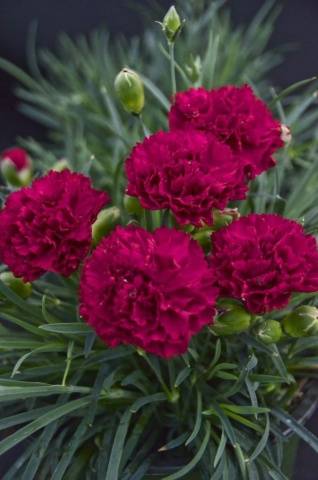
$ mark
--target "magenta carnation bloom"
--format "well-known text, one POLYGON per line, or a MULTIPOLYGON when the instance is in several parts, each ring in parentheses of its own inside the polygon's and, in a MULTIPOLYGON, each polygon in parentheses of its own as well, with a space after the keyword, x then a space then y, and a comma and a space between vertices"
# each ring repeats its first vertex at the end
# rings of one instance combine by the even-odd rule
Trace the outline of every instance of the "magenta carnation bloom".
POLYGON ((158 132, 136 145, 126 163, 126 172, 128 180, 127 193, 132 196, 138 197, 143 207, 149 209, 170 209, 180 224, 193 224, 198 226, 212 223, 212 208, 224 209, 230 201, 244 199, 247 188, 240 169, 239 163, 227 146, 222 144, 212 137, 199 132, 191 131, 177 131, 173 132, 158 132))
POLYGON ((132 227, 118 227, 104 239, 85 262, 80 285, 81 306, 80 313, 109 347, 115 347, 120 344, 132 344, 156 355, 168 358, 184 353, 192 336, 199 332, 204 326, 212 323, 215 313, 216 288, 212 286, 215 281, 213 273, 208 266, 202 250, 197 243, 184 233, 173 229, 161 228, 152 233, 141 228, 132 227))
POLYGON ((288 303, 293 292, 313 292, 318 291, 318 252, 315 237, 305 234, 301 225, 294 221, 272 214, 251 214, 236 221, 212 235, 212 248, 211 265, 215 272, 221 296, 235 298, 241 300, 252 313, 260 314, 285 307, 288 303))
POLYGON ((1 259, 3 263, 7 264, 15 275, 23 278, 26 282, 34 280, 46 272, 54 272, 67 276, 74 272, 89 251, 92 237, 92 225, 102 207, 108 202, 109 198, 106 193, 93 189, 89 179, 83 175, 65 170, 61 172, 51 171, 45 176, 34 181, 32 185, 10 194, 0 214, 1 237, 0 242, 1 259))
POLYGON ((272 155, 279 148, 283 146, 281 124, 274 119, 271 112, 263 101, 254 95, 252 88, 248 84, 241 87, 227 86, 208 91, 203 88, 196 89, 192 88, 184 92, 178 93, 169 114, 170 130, 189 128, 213 134, 218 140, 227 144, 237 156, 247 179, 251 179, 275 165, 275 161, 272 155))
POLYGON ((10 160, 16 168, 17 171, 20 171, 29 167, 31 162, 29 157, 27 153, 24 149, 16 147, 8 149, 7 149, 2 152, 0 156, 0 161, 6 160, 10 160))

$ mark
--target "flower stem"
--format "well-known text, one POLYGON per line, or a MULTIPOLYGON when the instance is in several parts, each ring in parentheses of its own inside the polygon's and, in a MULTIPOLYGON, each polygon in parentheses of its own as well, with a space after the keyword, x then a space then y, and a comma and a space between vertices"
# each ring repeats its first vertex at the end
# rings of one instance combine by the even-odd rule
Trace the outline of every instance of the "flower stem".
POLYGON ((68 346, 67 352, 66 367, 64 373, 62 382, 62 386, 65 386, 66 384, 67 377, 69 372, 72 360, 72 355, 73 351, 74 343, 75 342, 71 341, 68 346))
POLYGON ((174 49, 174 42, 169 42, 169 46, 170 64, 171 81, 172 89, 172 93, 173 97, 175 95, 177 90, 176 83, 176 73, 175 68, 174 49))

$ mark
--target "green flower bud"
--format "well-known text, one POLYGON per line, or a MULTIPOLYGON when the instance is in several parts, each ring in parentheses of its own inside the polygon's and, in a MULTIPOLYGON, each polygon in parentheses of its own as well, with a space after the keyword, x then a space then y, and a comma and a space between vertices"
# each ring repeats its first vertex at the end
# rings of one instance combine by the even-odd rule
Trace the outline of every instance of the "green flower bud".
POLYGON ((236 208, 234 209, 226 209, 222 211, 217 209, 213 209, 213 230, 216 231, 223 227, 227 226, 233 222, 233 220, 237 219, 241 216, 236 208))
POLYGON ((138 115, 140 114, 144 107, 145 100, 144 93, 144 86, 142 81, 139 75, 135 72, 125 67, 117 76, 114 83, 116 93, 123 107, 127 112, 138 115))
POLYGON ((257 336, 262 342, 266 344, 277 343, 280 339, 282 335, 282 330, 280 322, 279 322, 275 320, 268 319, 270 320, 265 320, 260 326, 257 332, 257 336))
POLYGON ((219 336, 238 334, 243 332, 249 329, 251 322, 251 314, 244 309, 242 305, 234 300, 229 300, 225 299, 218 302, 220 313, 217 317, 215 323, 212 327, 212 330, 219 336))
POLYGON ((172 43, 174 42, 181 28, 182 24, 180 17, 175 7, 173 6, 172 5, 164 17, 162 24, 162 28, 169 42, 172 43))
POLYGON ((9 158, 5 158, 5 159, 1 161, 1 173, 7 184, 16 187, 21 187, 29 185, 31 181, 32 177, 32 173, 31 166, 21 169, 23 170, 18 170, 13 162, 9 158))
POLYGON ((210 228, 203 228, 193 234, 193 238, 200 244, 204 251, 208 252, 211 248, 211 239, 212 229, 210 228))
POLYGON ((100 211, 94 224, 93 223, 92 232, 93 244, 94 246, 98 244, 102 238, 106 235, 119 223, 120 219, 120 210, 116 207, 111 207, 100 211))
POLYGON ((66 169, 70 169, 70 166, 67 160, 68 159, 63 158, 59 160, 53 165, 52 170, 57 171, 55 172, 60 172, 66 169))
POLYGON ((283 319, 283 327, 286 333, 292 337, 303 337, 315 335, 318 335, 318 309, 313 306, 301 306, 297 308, 283 319))
POLYGON ((127 212, 131 215, 141 216, 143 211, 143 208, 140 203, 138 199, 138 198, 132 196, 126 195, 124 195, 124 207, 127 212))
POLYGON ((200 56, 197 55, 195 58, 191 55, 189 63, 185 65, 185 69, 189 77, 193 84, 194 84, 200 80, 202 71, 202 64, 200 56))
POLYGON ((24 282, 21 278, 15 277, 12 273, 7 271, 8 272, 2 272, 0 275, 0 280, 8 287, 18 295, 24 299, 28 298, 32 293, 32 287, 31 283, 27 282, 24 282))

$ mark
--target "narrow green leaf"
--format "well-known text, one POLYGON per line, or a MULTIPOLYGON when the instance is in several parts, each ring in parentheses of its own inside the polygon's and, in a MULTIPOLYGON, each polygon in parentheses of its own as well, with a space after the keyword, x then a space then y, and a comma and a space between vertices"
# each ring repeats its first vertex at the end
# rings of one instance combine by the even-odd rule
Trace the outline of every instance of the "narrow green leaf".
POLYGON ((285 379, 286 383, 290 384, 295 382, 294 378, 293 377, 288 371, 286 366, 281 356, 277 346, 278 345, 274 344, 269 346, 270 350, 271 350, 272 354, 271 358, 276 368, 281 376, 285 379))
POLYGON ((56 343, 50 343, 52 344, 47 344, 37 348, 27 353, 20 358, 16 363, 12 371, 11 377, 13 377, 18 373, 20 368, 25 360, 26 360, 30 357, 35 354, 44 353, 58 352, 62 352, 65 351, 66 347, 65 345, 56 343))
POLYGON ((25 423, 36 418, 39 418, 42 414, 47 413, 47 412, 52 410, 52 406, 48 406, 44 407, 34 408, 31 410, 14 415, 4 418, 0 419, 0 430, 3 430, 10 427, 24 423, 25 423))
POLYGON ((215 469, 223 455, 226 445, 227 441, 227 438, 225 434, 224 429, 222 429, 222 433, 220 442, 214 459, 213 466, 215 469))
POLYGON ((270 106, 274 106, 275 104, 276 103, 292 93, 296 90, 313 82, 317 80, 317 77, 312 77, 295 83, 291 85, 278 94, 273 100, 270 105, 270 106))
POLYGON ((60 386, 48 385, 50 386, 26 387, 10 387, 0 386, 0 402, 5 402, 19 400, 23 400, 26 398, 34 398, 66 393, 81 393, 86 394, 90 392, 90 387, 64 386, 60 386))
POLYGON ((314 451, 318 453, 318 439, 315 435, 302 425, 293 418, 292 416, 280 409, 272 409, 270 413, 287 426, 296 434, 306 442, 314 451))
POLYGON ((51 410, 51 411, 37 419, 32 422, 11 435, 0 442, 0 455, 1 455, 40 429, 44 427, 50 423, 77 410, 86 406, 91 402, 91 396, 71 401, 66 404, 51 410))
POLYGON ((186 446, 190 444, 197 436, 200 430, 202 421, 202 397, 201 393, 198 389, 197 392, 197 403, 196 418, 193 430, 186 443, 186 446))
POLYGON ((138 399, 123 415, 120 420, 115 436, 107 469, 106 477, 105 480, 119 480, 120 466, 122 456, 129 425, 132 415, 146 405, 158 401, 163 401, 167 399, 165 394, 161 393, 156 394, 152 395, 138 399))
POLYGON ((196 467, 196 466, 200 461, 204 454, 208 444, 210 438, 211 428, 210 423, 206 421, 205 428, 206 428, 206 432, 203 440, 200 447, 195 455, 192 460, 178 471, 177 472, 167 476, 162 480, 176 480, 185 476, 196 467))
POLYGON ((267 445, 268 440, 270 431, 270 422, 269 417, 270 416, 266 415, 266 423, 264 432, 259 442, 249 457, 249 462, 253 462, 262 452, 267 445))
POLYGON ((188 437, 188 433, 184 433, 182 434, 170 441, 166 444, 159 448, 158 452, 170 450, 178 447, 184 444, 186 440, 188 437))
POLYGON ((46 336, 44 332, 39 331, 38 327, 33 325, 31 322, 25 321, 10 314, 5 312, 1 312, 1 318, 4 320, 20 327, 28 332, 41 337, 46 336))
POLYGON ((231 423, 226 415, 220 407, 215 401, 212 401, 211 403, 214 411, 219 418, 220 421, 228 438, 233 446, 237 443, 235 434, 233 429, 231 423))
POLYGON ((29 339, 26 337, 23 338, 21 335, 21 338, 0 338, 0 350, 28 350, 38 348, 42 346, 43 346, 43 342, 41 342, 37 340, 33 340, 32 338, 29 339))
POLYGON ((71 323, 59 323, 44 325, 39 326, 40 329, 48 332, 55 333, 63 334, 82 335, 86 335, 92 333, 92 329, 86 324, 79 322, 75 322, 71 323))
POLYGON ((140 75, 143 82, 147 90, 159 101, 167 112, 170 108, 170 104, 167 98, 155 84, 148 78, 143 75, 140 75))
POLYGON ((243 415, 253 415, 259 413, 259 414, 263 413, 267 413, 270 412, 270 409, 263 407, 245 406, 230 404, 220 403, 220 407, 223 409, 229 410, 235 413, 237 413, 243 415))
POLYGON ((191 368, 187 367, 186 367, 180 371, 176 378, 174 386, 176 388, 178 388, 191 373, 192 372, 191 368))
POLYGON ((80 444, 83 440, 84 435, 91 424, 93 423, 96 412, 100 391, 102 387, 105 375, 108 370, 108 366, 103 366, 105 367, 101 367, 95 381, 94 387, 92 389, 92 399, 87 410, 80 423, 73 435, 69 443, 67 451, 63 455, 61 459, 54 470, 51 480, 62 480, 66 471, 72 460, 76 451, 80 444))

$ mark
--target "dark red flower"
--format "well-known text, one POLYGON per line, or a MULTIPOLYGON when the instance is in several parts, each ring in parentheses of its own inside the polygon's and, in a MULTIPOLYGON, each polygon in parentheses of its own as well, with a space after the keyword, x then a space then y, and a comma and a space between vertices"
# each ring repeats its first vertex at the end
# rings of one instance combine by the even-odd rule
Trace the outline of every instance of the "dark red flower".
POLYGON ((16 276, 21 277, 26 281, 32 281, 48 271, 68 276, 77 269, 80 263, 88 253, 92 237, 92 225, 102 207, 108 202, 109 198, 106 193, 93 189, 89 179, 83 175, 65 170, 61 172, 50 171, 46 176, 34 181, 32 185, 10 194, 7 199, 4 207, 0 213, 0 222, 1 234, 0 245, 1 259, 12 271, 16 276))
POLYGON ((212 323, 215 312, 214 306, 217 291, 213 286, 214 279, 213 272, 209 269, 202 250, 190 236, 174 229, 161 228, 152 233, 141 228, 132 227, 118 227, 101 242, 84 264, 80 288, 81 306, 80 313, 109 347, 115 347, 120 344, 132 344, 154 354, 164 357, 171 357, 185 352, 192 336, 199 332, 204 326, 212 323))
POLYGON ((158 132, 136 145, 126 163, 126 172, 128 180, 127 193, 132 196, 138 197, 142 206, 148 209, 171 209, 180 225, 189 223, 200 226, 204 223, 212 224, 212 208, 224 209, 230 201, 244 199, 247 188, 238 162, 227 146, 222 144, 213 138, 200 132, 190 131, 177 131, 173 132, 158 132))
POLYGON ((248 84, 241 87, 227 86, 208 91, 203 88, 196 89, 192 88, 184 92, 178 93, 169 114, 170 130, 190 128, 213 134, 218 140, 227 144, 238 157, 247 179, 251 179, 275 165, 275 161, 272 155, 279 148, 283 146, 283 142, 281 138, 281 124, 274 119, 271 112, 263 101, 254 95, 252 88, 248 84))
POLYGON ((20 171, 30 166, 30 159, 27 153, 24 149, 16 147, 8 149, 7 149, 2 152, 0 156, 1 157, 1 161, 6 160, 10 160, 15 166, 18 171, 20 171))
POLYGON ((217 286, 219 287, 221 296, 230 297, 241 300, 251 313, 260 314, 285 307, 288 303, 293 292, 313 292, 318 291, 318 253, 316 241, 314 237, 305 233, 301 225, 294 221, 272 214, 251 214, 236 221, 212 235, 212 248, 211 265, 217 277, 217 286))

